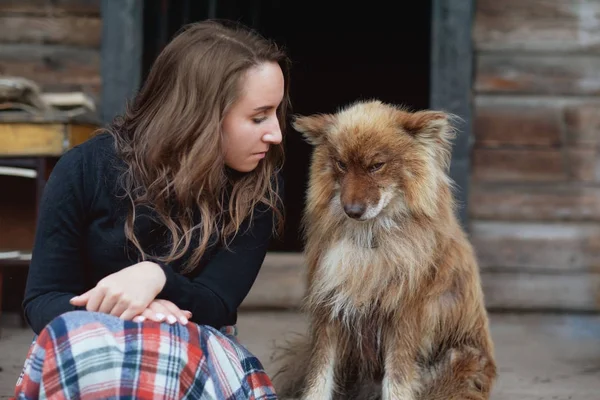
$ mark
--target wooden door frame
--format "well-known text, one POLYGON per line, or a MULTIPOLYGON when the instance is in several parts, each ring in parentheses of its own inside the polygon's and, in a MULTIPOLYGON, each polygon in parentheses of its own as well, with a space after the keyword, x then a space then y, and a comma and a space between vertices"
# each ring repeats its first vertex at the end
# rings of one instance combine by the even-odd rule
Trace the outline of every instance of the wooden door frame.
POLYGON ((443 110, 458 116, 461 120, 457 128, 457 137, 454 143, 450 173, 451 178, 456 182, 457 189, 455 194, 458 204, 458 215, 464 227, 468 230, 468 207, 472 138, 472 113, 473 51, 471 30, 473 22, 474 0, 432 0, 431 54, 430 69, 430 108, 443 110))
POLYGON ((110 122, 114 116, 119 114, 124 110, 126 101, 134 95, 139 87, 142 75, 143 26, 143 0, 101 0, 102 31, 101 52, 101 76, 102 82, 100 112, 101 121, 105 124, 110 122))
MULTIPOLYGON (((470 175, 470 157, 472 141, 471 129, 472 113, 472 71, 473 53, 471 31, 474 7, 474 0, 432 0, 432 8, 430 82, 430 108, 447 111, 460 117, 461 122, 458 128, 458 135, 454 145, 450 174, 457 186, 456 196, 459 206, 459 217, 464 227, 468 228, 468 199, 470 175)), ((137 90, 141 81, 141 76, 143 37, 143 0, 101 0, 101 11, 103 27, 101 54, 102 91, 101 116, 103 122, 107 123, 125 108, 125 103, 137 90)))

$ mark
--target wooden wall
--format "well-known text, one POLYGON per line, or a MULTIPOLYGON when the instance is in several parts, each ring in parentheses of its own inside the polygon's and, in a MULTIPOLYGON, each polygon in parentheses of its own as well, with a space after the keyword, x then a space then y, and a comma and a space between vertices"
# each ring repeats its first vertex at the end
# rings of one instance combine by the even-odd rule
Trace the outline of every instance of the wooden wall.
POLYGON ((472 179, 469 208, 472 225, 472 237, 482 265, 485 290, 490 308, 599 311, 600 307, 600 160, 598 152, 600 133, 600 0, 477 0, 473 35, 475 48, 474 107, 474 148, 472 154, 472 179))
POLYGON ((95 96, 99 95, 101 86, 100 63, 100 49, 102 25, 100 15, 100 0, 0 0, 0 66, 0 75, 17 75, 32 79, 40 84, 47 91, 84 91, 95 96))

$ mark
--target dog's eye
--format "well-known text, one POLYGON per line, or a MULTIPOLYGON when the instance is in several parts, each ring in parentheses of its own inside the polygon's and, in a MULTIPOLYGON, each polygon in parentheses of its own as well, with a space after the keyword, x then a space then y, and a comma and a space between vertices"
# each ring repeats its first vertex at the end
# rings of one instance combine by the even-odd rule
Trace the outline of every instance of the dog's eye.
POLYGON ((340 160, 336 160, 336 166, 342 171, 346 171, 347 167, 345 163, 340 160))
POLYGON ((376 163, 370 166, 369 168, 369 172, 375 172, 381 169, 384 165, 384 163, 382 162, 378 163, 376 163))

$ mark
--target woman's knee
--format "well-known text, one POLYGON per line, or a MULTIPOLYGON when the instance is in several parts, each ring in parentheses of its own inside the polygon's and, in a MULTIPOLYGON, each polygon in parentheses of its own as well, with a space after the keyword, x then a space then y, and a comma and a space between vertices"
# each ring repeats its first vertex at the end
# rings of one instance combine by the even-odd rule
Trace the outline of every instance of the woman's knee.
POLYGON ((45 330, 50 330, 54 332, 60 332, 73 331, 84 327, 97 326, 103 326, 110 330, 111 327, 115 328, 122 327, 123 321, 117 317, 102 313, 83 310, 76 310, 64 313, 53 319, 45 328, 45 330))

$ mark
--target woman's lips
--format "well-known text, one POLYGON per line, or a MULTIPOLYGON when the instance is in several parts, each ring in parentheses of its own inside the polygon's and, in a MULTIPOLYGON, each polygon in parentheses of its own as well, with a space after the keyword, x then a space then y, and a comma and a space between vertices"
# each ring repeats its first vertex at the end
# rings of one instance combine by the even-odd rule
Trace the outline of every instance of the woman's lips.
POLYGON ((254 153, 253 155, 259 158, 264 158, 266 156, 266 152, 260 152, 258 153, 254 153))

